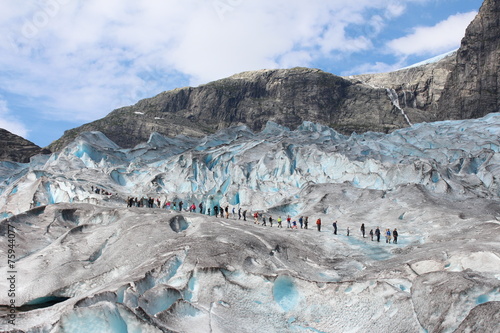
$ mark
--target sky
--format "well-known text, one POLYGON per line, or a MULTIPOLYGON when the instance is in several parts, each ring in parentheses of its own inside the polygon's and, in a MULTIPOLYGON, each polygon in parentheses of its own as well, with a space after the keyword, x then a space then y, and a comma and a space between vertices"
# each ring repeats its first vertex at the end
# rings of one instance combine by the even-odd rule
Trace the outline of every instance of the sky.
POLYGON ((244 71, 277 68, 307 67, 318 68, 337 75, 349 75, 392 71, 458 48, 468 26, 481 6, 482 0, 168 0, 33 0, 29 1, 1 0, 0 8, 0 126, 43 147, 62 136, 64 131, 103 117, 117 108, 134 104, 140 100, 174 88, 199 85, 244 71))

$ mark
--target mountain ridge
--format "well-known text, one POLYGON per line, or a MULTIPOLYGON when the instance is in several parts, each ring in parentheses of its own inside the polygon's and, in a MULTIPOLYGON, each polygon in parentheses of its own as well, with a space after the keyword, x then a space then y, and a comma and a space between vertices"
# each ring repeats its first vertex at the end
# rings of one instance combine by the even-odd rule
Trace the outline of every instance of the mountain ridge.
MULTIPOLYGON (((134 105, 115 110, 103 118, 68 131, 61 138, 50 145, 51 149, 56 151, 61 149, 80 133, 84 131, 100 131, 122 147, 132 147, 147 140, 152 131, 171 136, 182 134, 196 136, 202 136, 227 127, 246 124, 254 131, 260 131, 268 121, 273 121, 287 127, 295 128, 305 121, 319 122, 345 134, 368 131, 387 132, 407 126, 408 122, 391 100, 390 93, 386 87, 373 87, 355 78, 345 78, 316 69, 298 67, 290 69, 261 70, 236 74, 230 77, 195 87, 186 87, 164 92, 150 98, 141 100, 134 105)), ((433 120, 436 118, 424 115, 428 111, 414 108, 409 111, 409 117, 418 121, 433 120)))
POLYGON ((49 154, 50 150, 42 148, 38 146, 32 142, 23 138, 4 129, 0 128, 0 161, 5 160, 16 162, 24 163, 28 163, 31 157, 38 154, 49 154))

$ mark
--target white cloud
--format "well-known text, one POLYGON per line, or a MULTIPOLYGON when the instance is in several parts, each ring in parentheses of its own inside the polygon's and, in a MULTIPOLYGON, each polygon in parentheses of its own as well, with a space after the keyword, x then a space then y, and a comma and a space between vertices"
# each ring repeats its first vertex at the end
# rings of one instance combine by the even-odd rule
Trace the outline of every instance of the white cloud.
POLYGON ((340 74, 346 76, 349 75, 365 74, 378 73, 385 73, 394 71, 398 70, 402 68, 404 64, 404 59, 400 59, 397 63, 393 64, 388 64, 384 62, 367 63, 359 65, 352 69, 346 72, 340 74))
POLYGON ((346 2, 342 0, 182 0, 145 0, 141 1, 129 0, 47 0, 31 2, 5 2, 0 13, 0 28, 7 33, 0 40, 0 90, 27 97, 39 111, 52 118, 88 121, 101 117, 117 107, 132 104, 136 101, 177 85, 171 82, 181 77, 189 84, 203 83, 242 71, 265 68, 309 66, 318 58, 341 58, 356 52, 372 49, 374 45, 372 41, 387 25, 387 20, 402 14, 406 3, 425 0, 393 0, 388 5, 387 0, 361 0, 346 2))
POLYGON ((24 124, 15 117, 9 109, 6 101, 1 99, 0 100, 0 127, 10 132, 18 135, 26 139, 29 131, 26 128, 24 124))
POLYGON ((391 18, 398 17, 403 14, 407 7, 400 3, 389 3, 386 9, 385 13, 385 17, 387 18, 391 18))
POLYGON ((388 43, 388 47, 394 52, 400 55, 433 55, 452 50, 458 47, 467 27, 477 14, 477 12, 473 11, 472 12, 457 14, 449 17, 445 20, 431 27, 418 27, 410 34, 406 36, 392 40, 388 43))

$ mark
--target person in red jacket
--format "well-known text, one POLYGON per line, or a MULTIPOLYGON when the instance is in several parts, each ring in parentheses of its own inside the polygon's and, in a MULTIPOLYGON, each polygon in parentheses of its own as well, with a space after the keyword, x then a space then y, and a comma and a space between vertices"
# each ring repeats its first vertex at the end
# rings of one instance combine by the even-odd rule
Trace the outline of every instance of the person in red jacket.
POLYGON ((319 232, 321 229, 321 220, 319 217, 316 222, 317 228, 319 232))

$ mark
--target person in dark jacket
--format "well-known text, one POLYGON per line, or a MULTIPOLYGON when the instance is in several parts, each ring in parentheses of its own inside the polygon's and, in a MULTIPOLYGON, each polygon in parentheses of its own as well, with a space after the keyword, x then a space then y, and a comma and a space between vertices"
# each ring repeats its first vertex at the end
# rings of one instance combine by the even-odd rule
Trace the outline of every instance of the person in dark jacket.
POLYGON ((363 222, 360 229, 363 237, 364 239, 365 237, 365 226, 363 222))
POLYGON ((396 228, 393 230, 393 239, 394 239, 393 243, 396 244, 397 244, 398 236, 398 232, 396 228))
POLYGON ((337 235, 337 221, 335 221, 333 222, 334 234, 337 235))
POLYGON ((379 227, 377 227, 375 231, 375 235, 377 239, 377 242, 380 242, 380 235, 381 235, 379 227))

